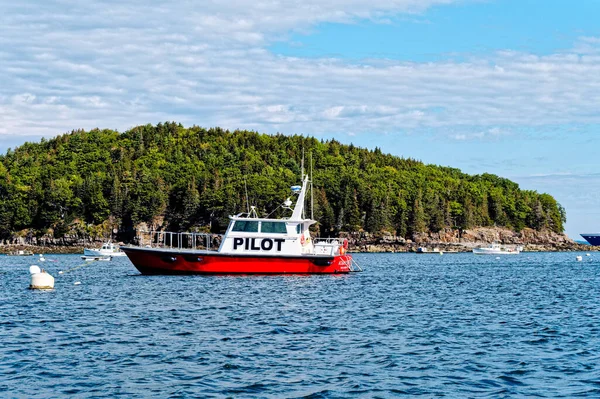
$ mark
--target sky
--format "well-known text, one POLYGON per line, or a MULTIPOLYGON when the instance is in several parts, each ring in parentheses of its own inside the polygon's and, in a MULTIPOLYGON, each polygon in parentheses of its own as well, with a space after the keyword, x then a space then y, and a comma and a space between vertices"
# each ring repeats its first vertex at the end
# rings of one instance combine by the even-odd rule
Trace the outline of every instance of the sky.
POLYGON ((59 135, 74 129, 108 128, 123 131, 141 124, 176 121, 186 125, 254 130, 266 133, 303 134, 371 148, 378 147, 391 154, 458 168, 470 174, 491 173, 512 179, 523 188, 552 194, 567 210, 566 234, 577 240, 583 232, 600 232, 600 75, 600 0, 332 0, 326 1, 254 0, 222 1, 88 0, 0 1, 0 153, 26 142, 59 135))

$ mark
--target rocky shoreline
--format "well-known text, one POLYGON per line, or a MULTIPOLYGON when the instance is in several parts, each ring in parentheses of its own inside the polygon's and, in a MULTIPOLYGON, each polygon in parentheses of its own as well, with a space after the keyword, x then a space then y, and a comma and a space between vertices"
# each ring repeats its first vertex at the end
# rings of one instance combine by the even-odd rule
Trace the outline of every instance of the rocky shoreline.
MULTIPOLYGON (((538 231, 531 229, 525 229, 520 232, 516 232, 503 228, 496 228, 483 227, 466 230, 446 229, 438 233, 426 233, 414 235, 412 240, 389 234, 382 234, 376 235, 365 232, 344 233, 340 234, 340 238, 347 238, 349 243, 349 252, 359 253, 396 252, 417 252, 418 247, 425 247, 431 250, 436 249, 447 253, 458 252, 471 252, 473 248, 496 242, 506 245, 522 246, 525 252, 594 251, 599 251, 600 247, 595 247, 577 243, 564 234, 559 234, 549 231, 538 231)), ((20 250, 32 252, 36 254, 83 254, 84 247, 100 247, 105 240, 84 239, 77 237, 66 237, 59 239, 50 239, 46 237, 39 240, 34 237, 17 237, 12 240, 0 242, 0 254, 12 253, 20 250)))
POLYGON ((555 233, 551 231, 537 231, 529 228, 518 232, 503 228, 481 227, 462 231, 454 229, 445 229, 438 233, 426 233, 414 235, 412 240, 388 234, 374 235, 364 232, 343 234, 343 237, 349 239, 349 252, 364 252, 368 253, 389 252, 417 252, 419 247, 424 247, 431 251, 435 248, 439 251, 448 252, 471 252, 473 248, 490 244, 494 242, 510 246, 522 246, 524 252, 600 251, 600 247, 595 247, 577 243, 564 234, 555 233))
POLYGON ((22 245, 18 244, 16 245, 10 244, 8 245, 0 245, 0 254, 6 254, 6 255, 18 252, 19 251, 25 251, 34 253, 35 255, 42 254, 79 254, 83 255, 84 247, 72 246, 48 246, 28 245, 26 244, 22 245))

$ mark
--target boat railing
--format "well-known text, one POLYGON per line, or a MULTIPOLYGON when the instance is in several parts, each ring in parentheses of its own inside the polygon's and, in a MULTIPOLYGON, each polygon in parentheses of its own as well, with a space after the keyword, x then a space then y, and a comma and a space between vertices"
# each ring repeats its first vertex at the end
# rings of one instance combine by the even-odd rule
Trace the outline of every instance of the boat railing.
MULTIPOLYGON (((315 254, 325 254, 323 252, 329 252, 328 254, 333 256, 341 254, 341 249, 344 245, 345 239, 341 238, 315 238, 313 239, 315 246, 315 254), (319 253, 319 247, 324 249, 319 253)), ((362 272, 363 270, 357 262, 351 257, 341 260, 340 263, 346 265, 351 272, 362 272)))
POLYGON ((313 239, 314 244, 320 243, 324 244, 337 245, 342 245, 343 243, 343 239, 337 238, 323 238, 317 237, 313 239))
POLYGON ((331 256, 340 255, 344 244, 344 239, 336 238, 321 238, 317 237, 313 239, 314 247, 314 253, 317 255, 329 255, 331 256))
POLYGON ((150 230, 138 230, 136 233, 136 244, 141 247, 152 248, 190 250, 217 250, 222 240, 222 236, 214 234, 191 232, 177 232, 150 230))

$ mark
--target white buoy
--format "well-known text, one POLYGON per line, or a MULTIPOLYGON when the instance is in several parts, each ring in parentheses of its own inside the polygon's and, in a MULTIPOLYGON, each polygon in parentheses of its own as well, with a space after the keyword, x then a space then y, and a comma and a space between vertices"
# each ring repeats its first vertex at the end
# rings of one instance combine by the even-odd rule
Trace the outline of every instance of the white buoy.
POLYGON ((82 282, 78 281, 73 284, 75 285, 81 285, 81 283, 82 282))
POLYGON ((580 262, 583 260, 583 257, 581 256, 577 256, 576 259, 579 263, 580 262))
POLYGON ((585 255, 589 257, 592 255, 589 253, 588 253, 585 255))
POLYGON ((497 260, 498 260, 501 258, 499 257, 494 258, 497 260))
POLYGON ((31 283, 29 287, 31 289, 48 290, 54 288, 54 278, 44 270, 42 270, 36 265, 32 265, 29 269, 31 276, 31 283))
POLYGON ((43 254, 39 254, 39 261, 43 262, 47 261, 46 260, 43 254))

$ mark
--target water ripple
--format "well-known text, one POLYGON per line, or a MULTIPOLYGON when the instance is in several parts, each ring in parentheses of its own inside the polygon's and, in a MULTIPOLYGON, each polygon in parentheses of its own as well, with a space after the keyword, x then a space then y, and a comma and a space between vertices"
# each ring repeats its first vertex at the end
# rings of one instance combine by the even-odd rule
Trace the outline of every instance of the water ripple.
POLYGON ((499 260, 471 255, 362 254, 355 256, 366 271, 360 274, 325 276, 139 276, 126 259, 96 263, 63 275, 57 273, 80 264, 77 256, 52 256, 59 261, 48 265, 57 282, 53 292, 29 291, 28 258, 0 257, 0 390, 4 397, 42 398, 72 395, 83 398, 210 397, 322 398, 419 396, 430 397, 534 397, 551 398, 596 397, 600 395, 600 355, 597 350, 600 338, 600 262, 593 256, 578 264, 572 254, 531 254, 499 260))

